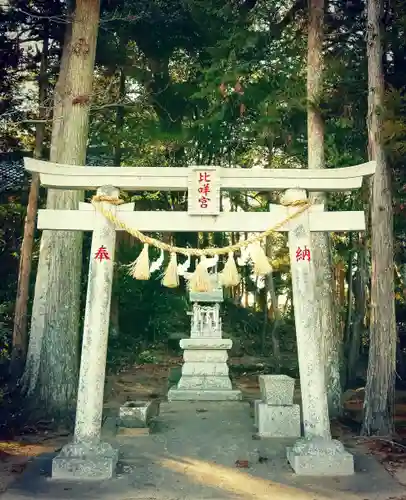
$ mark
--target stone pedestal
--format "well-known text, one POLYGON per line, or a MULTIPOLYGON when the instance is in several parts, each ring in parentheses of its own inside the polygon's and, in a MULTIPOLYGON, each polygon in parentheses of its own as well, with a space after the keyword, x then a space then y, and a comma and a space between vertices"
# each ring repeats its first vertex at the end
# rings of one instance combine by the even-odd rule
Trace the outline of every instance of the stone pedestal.
POLYGON ((181 340, 180 345, 184 352, 184 363, 182 367, 182 376, 176 388, 171 388, 168 393, 168 401, 181 400, 205 400, 209 401, 224 400, 241 400, 241 391, 237 390, 233 390, 229 375, 229 371, 227 363, 228 356, 227 351, 232 345, 232 341, 228 339, 214 338, 191 338, 181 340))
POLYGON ((300 424, 300 406, 293 404, 293 398, 295 379, 284 375, 260 375, 259 382, 261 393, 261 400, 256 400, 254 404, 255 414, 255 424, 260 437, 284 438, 289 437, 298 437, 301 435, 300 424))
POLYGON ((181 378, 176 387, 171 388, 168 392, 168 401, 183 400, 204 400, 208 401, 241 400, 241 391, 233 390, 229 374, 229 369, 227 363, 228 355, 227 351, 232 347, 232 340, 221 338, 221 321, 219 315, 219 303, 212 306, 201 306, 194 303, 191 330, 191 338, 181 340, 180 345, 184 352, 184 361, 181 378))
POLYGON ((115 450, 110 444, 99 442, 93 445, 89 443, 72 443, 64 446, 60 453, 52 460, 52 478, 66 480, 102 480, 112 478, 115 473, 118 457, 118 450, 115 450))
MULTIPOLYGON (((349 475, 354 473, 353 456, 345 451, 341 443, 331 439, 330 423, 329 419, 323 357, 321 351, 322 341, 321 320, 318 309, 315 305, 317 299, 310 227, 310 213, 324 210, 323 205, 315 205, 296 218, 290 227, 288 239, 292 280, 292 287, 302 401, 303 423, 305 439, 299 439, 295 445, 287 450, 287 458, 295 473, 302 475, 349 475)), ((287 190, 283 201, 290 203, 297 201, 306 201, 306 190, 287 190)), ((291 207, 288 212, 295 212, 297 208, 291 207)))
POLYGON ((345 450, 343 444, 337 440, 325 439, 318 437, 313 437, 309 438, 303 438, 297 441, 292 448, 287 448, 287 456, 288 460, 297 475, 320 476, 345 476, 354 474, 354 460, 353 455, 345 450))
POLYGON ((264 403, 261 402, 258 406, 258 415, 257 419, 258 431, 258 436, 263 437, 277 438, 298 437, 301 435, 300 426, 300 409, 299 405, 281 406, 275 406, 264 403))

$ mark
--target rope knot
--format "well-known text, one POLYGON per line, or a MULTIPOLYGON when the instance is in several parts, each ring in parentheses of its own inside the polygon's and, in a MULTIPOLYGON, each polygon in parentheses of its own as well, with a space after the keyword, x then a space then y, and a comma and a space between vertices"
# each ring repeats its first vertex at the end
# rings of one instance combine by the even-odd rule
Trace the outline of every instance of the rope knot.
POLYGON ((308 205, 309 207, 311 203, 308 199, 302 200, 296 200, 289 202, 285 201, 284 202, 282 198, 281 203, 284 206, 290 207, 289 206, 295 207, 296 206, 303 206, 308 205))
POLYGON ((107 202, 113 205, 120 205, 124 203, 124 200, 114 196, 102 195, 94 195, 92 198, 91 202, 107 202))

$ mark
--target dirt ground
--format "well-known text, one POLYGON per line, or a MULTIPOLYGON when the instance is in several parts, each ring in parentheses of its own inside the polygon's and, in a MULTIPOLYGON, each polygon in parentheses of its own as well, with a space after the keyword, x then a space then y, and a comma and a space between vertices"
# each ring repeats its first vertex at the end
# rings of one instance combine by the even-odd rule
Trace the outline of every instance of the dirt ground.
MULTIPOLYGON (((402 484, 406 485, 406 393, 398 394, 396 410, 396 419, 398 435, 395 442, 376 439, 363 439, 356 436, 354 430, 362 412, 363 396, 362 391, 354 391, 346 404, 347 419, 343 423, 333 422, 332 427, 333 436, 352 446, 357 446, 376 456, 390 473, 402 484)), ((39 422, 31 428, 25 428, 17 435, 0 437, 0 493, 5 491, 17 476, 23 472, 28 462, 39 455, 60 449, 71 438, 64 428, 51 432, 47 427, 46 422, 39 422)), ((117 408, 128 400, 156 397, 165 397, 168 389, 168 376, 171 368, 181 365, 181 357, 166 357, 155 364, 137 365, 118 374, 108 376, 106 386, 106 396, 105 407, 111 409, 117 408)), ((259 393, 257 373, 244 373, 234 378, 234 383, 243 393, 245 399, 250 400, 256 399, 259 393)), ((243 364, 245 360, 235 358, 230 360, 231 364, 243 364)), ((406 500, 406 496, 402 499, 398 497, 392 500, 406 500)), ((298 391, 295 398, 300 399, 300 395, 298 391)))

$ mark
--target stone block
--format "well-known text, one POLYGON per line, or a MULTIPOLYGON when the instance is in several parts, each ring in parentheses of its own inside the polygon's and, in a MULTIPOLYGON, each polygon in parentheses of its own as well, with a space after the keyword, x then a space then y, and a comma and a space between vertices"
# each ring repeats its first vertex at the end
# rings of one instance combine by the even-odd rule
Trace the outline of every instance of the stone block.
POLYGON ((186 350, 183 354, 183 359, 185 363, 203 362, 206 363, 226 363, 228 359, 228 354, 226 350, 186 350))
POLYGON ((293 405, 293 399, 295 383, 295 379, 285 375, 259 375, 259 383, 262 400, 271 405, 293 405))
POLYGON ((258 400, 254 400, 254 426, 258 431, 258 408, 259 404, 263 403, 263 401, 259 399, 258 400))
POLYGON ((173 388, 168 391, 168 401, 240 401, 242 397, 241 391, 237 390, 192 390, 173 388))
POLYGON ((256 417, 258 433, 259 437, 283 438, 294 437, 300 437, 301 433, 300 422, 300 409, 299 405, 276 406, 267 404, 259 401, 256 406, 256 417))
POLYGON ((180 342, 180 347, 185 350, 189 349, 192 350, 227 350, 231 349, 232 345, 232 341, 230 339, 212 338, 204 338, 194 338, 182 339, 180 342))
POLYGON ((221 390, 232 390, 232 384, 230 378, 227 376, 218 376, 214 375, 202 376, 195 375, 189 376, 183 374, 177 386, 178 389, 195 390, 199 391, 206 390, 212 390, 216 391, 221 390))
POLYGON ((303 438, 297 441, 292 448, 287 448, 287 458, 295 473, 299 475, 310 476, 348 476, 354 474, 354 459, 353 455, 345 450, 341 442, 336 440, 326 439, 319 437, 303 438))
POLYGON ((119 410, 119 424, 121 427, 136 428, 148 427, 151 420, 159 415, 159 400, 153 400, 149 401, 127 401, 119 410))
POLYGON ((229 370, 228 366, 225 362, 221 363, 217 363, 195 362, 191 363, 185 362, 182 368, 182 376, 224 376, 224 377, 229 375, 229 370))
POLYGON ((218 303, 223 302, 223 291, 222 287, 220 288, 216 288, 208 292, 190 292, 189 297, 191 302, 214 303, 218 303))
POLYGON ((89 444, 87 443, 72 443, 63 447, 61 451, 52 461, 52 478, 66 480, 99 480, 110 479, 115 475, 115 471, 118 459, 118 450, 114 449, 110 444, 106 443, 89 444))

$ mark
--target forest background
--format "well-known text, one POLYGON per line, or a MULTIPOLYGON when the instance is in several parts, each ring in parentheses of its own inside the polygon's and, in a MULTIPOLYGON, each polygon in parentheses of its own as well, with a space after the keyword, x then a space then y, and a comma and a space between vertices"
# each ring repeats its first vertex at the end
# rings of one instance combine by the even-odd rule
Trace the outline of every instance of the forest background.
MULTIPOLYGON (((400 0, 379 2, 379 31, 372 35, 365 2, 346 0, 312 1, 309 9, 307 2, 190 0, 86 1, 17 0, 0 5, 0 334, 3 371, 21 381, 25 395, 39 397, 48 413, 64 413, 74 405, 91 235, 77 236, 67 242, 43 240, 60 246, 51 263, 56 293, 47 296, 49 316, 43 324, 31 324, 32 311, 42 306, 34 303, 34 288, 48 285, 34 277, 41 266, 40 249, 41 234, 35 230, 36 207, 46 205, 47 193, 23 172, 22 157, 31 155, 64 163, 115 166, 182 166, 190 164, 274 168, 312 168, 308 119, 312 116, 322 128, 323 168, 338 168, 362 163, 373 157, 367 125, 369 116, 371 76, 371 41, 376 39, 383 56, 379 67, 384 81, 383 99, 377 111, 385 169, 375 182, 375 189, 387 194, 379 200, 379 210, 388 215, 380 241, 393 241, 394 266, 385 289, 395 290, 396 330, 382 293, 376 307, 371 269, 380 261, 373 243, 373 228, 365 234, 332 234, 328 242, 328 256, 319 255, 319 279, 331 287, 329 310, 334 321, 323 325, 327 347, 333 354, 328 367, 330 412, 340 413, 342 390, 365 384, 369 351, 369 394, 381 394, 363 430, 368 433, 393 431, 391 388, 406 379, 404 278, 405 248, 405 202, 406 104, 404 93, 406 62, 406 4, 400 0), (87 22, 85 32, 78 32, 78 20, 87 22), (70 306, 62 316, 61 295, 70 306), (74 65, 74 56, 80 54, 81 65, 74 65), (84 51, 81 39, 92 40, 84 51), (307 50, 312 40, 314 52, 307 50)), ((282 372, 298 377, 294 322, 286 234, 267 239, 266 250, 274 271, 265 281, 252 276, 251 267, 243 268, 241 286, 228 292, 224 308, 224 330, 235 340, 235 353, 263 357, 267 372, 282 372)), ((153 362, 156 350, 189 331, 187 289, 167 290, 156 280, 142 282, 131 279, 122 267, 140 253, 140 245, 124 233, 117 241, 117 266, 113 294, 108 365, 113 372, 137 362, 153 362)), ((185 193, 125 193, 142 210, 186 210, 185 193)), ((224 203, 232 210, 266 211, 269 203, 277 203, 281 193, 224 193, 224 203)), ((367 186, 359 193, 332 194, 324 201, 329 210, 371 210, 374 191, 367 186)), ((222 246, 247 236, 243 234, 168 234, 158 235, 181 246, 222 246)), ((50 193, 47 206, 72 206, 79 200, 50 193)))

